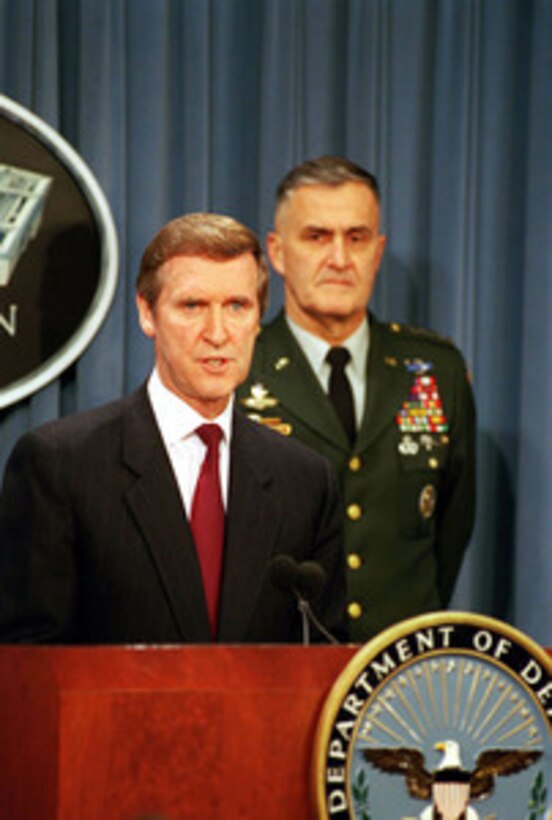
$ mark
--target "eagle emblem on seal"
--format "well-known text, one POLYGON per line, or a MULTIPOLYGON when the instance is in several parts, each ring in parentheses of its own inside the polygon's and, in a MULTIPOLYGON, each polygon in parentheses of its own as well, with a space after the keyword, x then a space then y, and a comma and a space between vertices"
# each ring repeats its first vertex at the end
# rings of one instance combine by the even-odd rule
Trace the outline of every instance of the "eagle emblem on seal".
POLYGON ((486 798, 494 791, 496 777, 515 774, 529 767, 542 756, 542 751, 522 749, 488 749, 481 752, 472 771, 466 770, 462 764, 459 743, 451 739, 435 744, 434 748, 442 753, 442 759, 433 773, 427 770, 423 753, 414 748, 393 748, 363 749, 363 755, 370 764, 384 772, 403 776, 410 796, 417 799, 434 801, 420 814, 420 820, 479 820, 479 814, 469 805, 471 801, 486 798))

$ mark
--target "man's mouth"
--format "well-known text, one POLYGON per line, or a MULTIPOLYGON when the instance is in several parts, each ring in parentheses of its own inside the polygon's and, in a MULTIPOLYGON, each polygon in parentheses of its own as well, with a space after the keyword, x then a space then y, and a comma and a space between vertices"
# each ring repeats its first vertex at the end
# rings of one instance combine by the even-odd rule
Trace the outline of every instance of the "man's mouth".
POLYGON ((334 273, 326 274, 321 278, 319 283, 322 285, 330 285, 344 287, 351 287, 354 283, 350 277, 346 276, 340 276, 334 273))
POLYGON ((205 368, 213 372, 215 372, 226 368, 230 361, 229 357, 212 356, 208 357, 201 357, 199 360, 200 364, 205 368))

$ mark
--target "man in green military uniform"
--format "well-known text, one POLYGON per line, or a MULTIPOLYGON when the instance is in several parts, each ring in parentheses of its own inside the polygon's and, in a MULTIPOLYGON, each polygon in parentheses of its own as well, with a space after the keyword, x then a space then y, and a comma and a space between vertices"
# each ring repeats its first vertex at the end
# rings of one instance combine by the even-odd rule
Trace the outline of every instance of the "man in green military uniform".
POLYGON ((387 626, 409 616, 448 606, 473 525, 475 486, 475 409, 464 360, 452 343, 428 331, 380 322, 367 310, 387 238, 380 231, 380 201, 377 181, 372 175, 347 159, 330 156, 308 161, 289 172, 278 187, 274 231, 267 237, 267 248, 273 267, 284 279, 285 309, 259 336, 250 376, 239 392, 239 406, 252 417, 286 435, 294 436, 329 458, 339 475, 344 509, 350 634, 353 641, 366 641, 387 626))

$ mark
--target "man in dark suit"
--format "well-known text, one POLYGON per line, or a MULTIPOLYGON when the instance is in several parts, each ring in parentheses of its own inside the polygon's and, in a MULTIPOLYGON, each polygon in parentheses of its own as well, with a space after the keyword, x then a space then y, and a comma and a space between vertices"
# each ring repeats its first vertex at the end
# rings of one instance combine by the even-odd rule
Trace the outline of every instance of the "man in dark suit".
POLYGON ((345 591, 338 501, 330 464, 309 450, 253 423, 233 411, 233 391, 248 372, 267 287, 267 269, 256 236, 231 218, 208 214, 192 214, 167 224, 146 248, 137 281, 137 303, 142 330, 154 340, 156 365, 149 382, 132 395, 109 405, 48 424, 22 437, 8 461, 0 504, 0 641, 86 643, 181 642, 293 642, 302 639, 301 620, 293 593, 274 584, 269 569, 276 555, 287 554, 296 562, 315 561, 325 569, 326 583, 313 607, 324 625, 342 636, 345 591))
POLYGON ((449 341, 426 330, 379 322, 367 309, 386 242, 380 228, 380 198, 376 178, 345 158, 329 156, 306 162, 289 172, 278 187, 274 231, 268 235, 267 246, 272 265, 284 279, 285 309, 259 336, 249 378, 239 391, 241 408, 249 415, 329 457, 340 479, 345 525, 349 627, 352 640, 363 641, 402 618, 448 606, 473 525, 475 476, 474 437, 475 418, 473 398, 462 355, 449 341))

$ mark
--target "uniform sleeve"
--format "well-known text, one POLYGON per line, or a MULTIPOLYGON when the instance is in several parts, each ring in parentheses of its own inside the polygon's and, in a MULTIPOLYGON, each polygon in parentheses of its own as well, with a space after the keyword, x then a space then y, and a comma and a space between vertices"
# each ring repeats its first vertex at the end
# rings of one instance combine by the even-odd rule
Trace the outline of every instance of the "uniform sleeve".
POLYGON ((75 588, 75 571, 73 553, 72 520, 62 478, 64 471, 61 455, 37 434, 31 433, 24 436, 16 446, 7 464, 0 503, 0 642, 67 642, 70 638, 70 625, 73 620, 75 588))
POLYGON ((455 392, 452 404, 453 409, 450 418, 450 462, 445 478, 437 524, 436 549, 439 588, 442 599, 443 606, 448 606, 461 566, 462 560, 472 532, 475 514, 476 474, 475 434, 476 418, 473 391, 463 362, 462 357, 455 383, 455 392))

